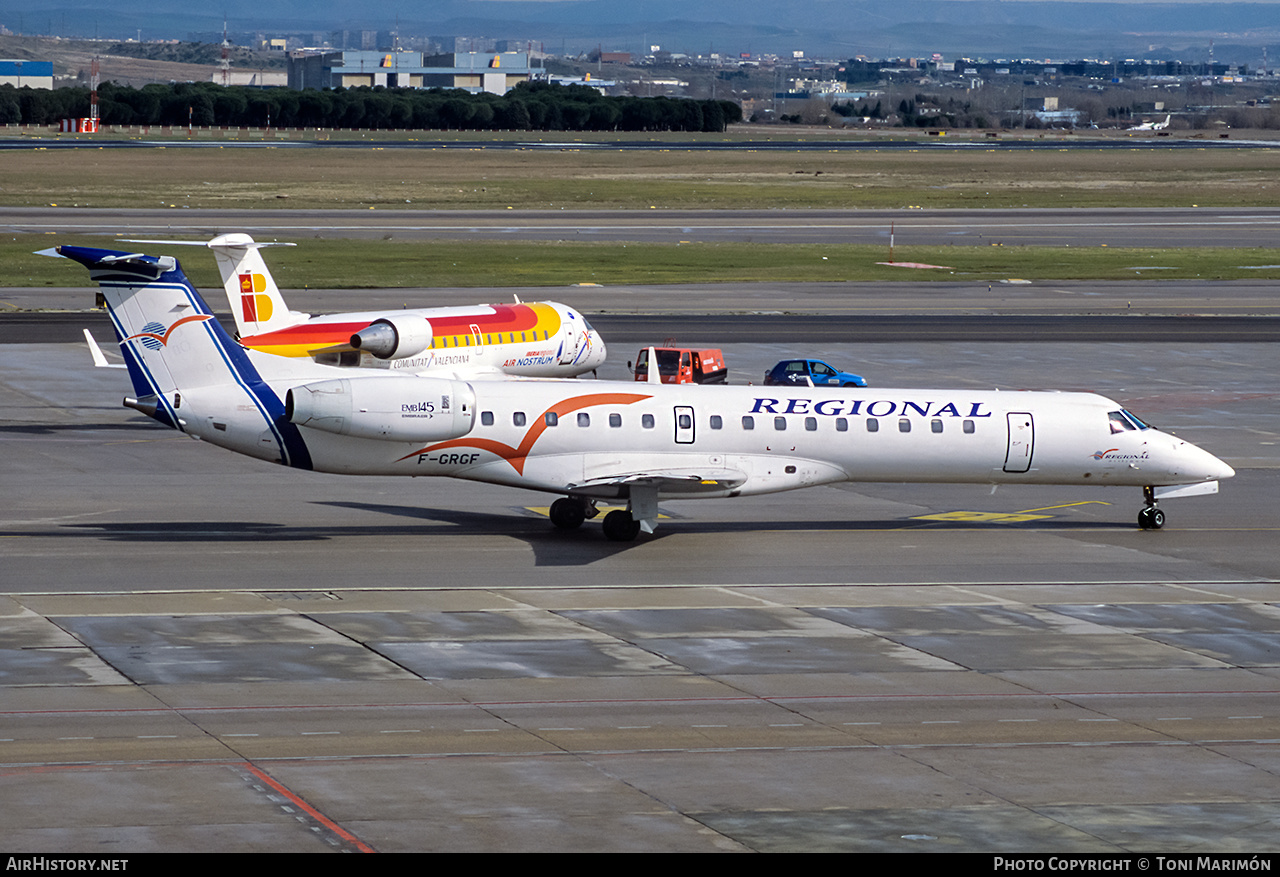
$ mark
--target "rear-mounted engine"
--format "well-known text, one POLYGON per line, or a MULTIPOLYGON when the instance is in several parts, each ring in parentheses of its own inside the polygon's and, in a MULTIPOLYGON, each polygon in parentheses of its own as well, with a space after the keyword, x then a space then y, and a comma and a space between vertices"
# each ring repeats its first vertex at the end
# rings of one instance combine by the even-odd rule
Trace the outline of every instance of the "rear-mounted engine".
POLYGON ((286 396, 286 417, 292 423, 341 435, 396 441, 421 442, 450 439, 466 435, 473 426, 475 403, 474 391, 465 382, 413 376, 378 376, 368 378, 338 379, 306 384, 289 390, 286 396))
POLYGON ((433 338, 432 326, 423 316, 394 316, 379 319, 352 335, 349 342, 352 348, 368 353, 380 359, 401 359, 417 355, 429 347, 433 338))

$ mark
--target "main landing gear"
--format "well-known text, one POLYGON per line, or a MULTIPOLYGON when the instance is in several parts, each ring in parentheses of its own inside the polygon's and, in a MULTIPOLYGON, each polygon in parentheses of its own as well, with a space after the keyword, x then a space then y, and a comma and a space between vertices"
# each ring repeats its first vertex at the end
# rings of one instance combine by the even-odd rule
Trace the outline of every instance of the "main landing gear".
POLYGON ((576 529, 588 518, 595 518, 598 514, 594 501, 575 497, 562 497, 551 504, 549 511, 549 516, 554 526, 560 529, 576 529))
POLYGON ((641 528, 641 523, 633 518, 630 512, 622 509, 617 509, 607 514, 602 523, 604 535, 612 541, 618 541, 622 542, 633 541, 639 533, 641 528))
MULTIPOLYGON (((562 497, 551 504, 548 516, 555 527, 567 530, 579 528, 586 519, 596 517, 598 512, 594 501, 575 497, 562 497)), ((610 540, 623 542, 634 541, 641 529, 641 523, 626 510, 617 509, 606 514, 602 522, 604 535, 610 540)))
POLYGON ((1138 513, 1138 526, 1144 530, 1157 530, 1163 528, 1165 521, 1165 513, 1157 507, 1153 486, 1145 486, 1143 492, 1145 507, 1138 513))

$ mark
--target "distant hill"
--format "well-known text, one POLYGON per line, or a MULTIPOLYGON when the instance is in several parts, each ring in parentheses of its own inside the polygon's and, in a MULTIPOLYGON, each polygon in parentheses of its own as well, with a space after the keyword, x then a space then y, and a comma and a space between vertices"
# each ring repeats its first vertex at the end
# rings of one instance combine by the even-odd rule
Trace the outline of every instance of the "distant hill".
POLYGON ((462 36, 535 41, 552 53, 584 51, 597 47, 643 55, 650 44, 688 54, 793 53, 838 59, 864 53, 875 57, 920 55, 1063 58, 1080 57, 1146 57, 1155 49, 1191 61, 1205 58, 1212 38, 1216 60, 1257 65, 1264 45, 1280 58, 1280 3, 1190 2, 1041 2, 1037 0, 898 0, 890 5, 876 0, 685 0, 536 0, 435 0, 428 4, 368 4, 361 0, 235 0, 200 7, 181 0, 97 0, 91 5, 12 0, 0 14, 0 23, 12 31, 83 37, 161 39, 220 33, 224 12, 234 33, 308 33, 321 38, 335 31, 389 30, 398 26, 404 36, 462 36))
MULTIPOLYGON (((92 59, 97 56, 100 61, 100 81, 139 86, 154 82, 215 81, 220 62, 220 47, 211 45, 101 42, 5 36, 0 35, 0 58, 48 60, 53 62, 55 78, 72 77, 82 85, 89 85, 92 59)), ((285 61, 279 55, 236 49, 230 53, 231 69, 262 71, 283 68, 285 61)))

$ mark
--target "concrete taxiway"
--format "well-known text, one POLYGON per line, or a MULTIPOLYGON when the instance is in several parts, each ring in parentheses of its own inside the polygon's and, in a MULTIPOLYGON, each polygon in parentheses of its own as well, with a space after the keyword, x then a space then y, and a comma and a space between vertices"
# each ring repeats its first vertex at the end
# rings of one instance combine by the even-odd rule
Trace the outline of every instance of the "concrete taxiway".
MULTIPOLYGON (((193 850, 891 850, 1261 852, 1276 851, 1280 721, 1280 555, 1276 552, 1280 383, 1272 343, 1157 341, 1139 325, 1129 343, 1034 340, 982 343, 953 325, 945 342, 854 343, 786 334, 724 343, 734 382, 754 381, 775 360, 805 352, 867 375, 873 386, 1091 389, 1225 457, 1239 472, 1217 496, 1168 503, 1169 525, 1156 534, 1135 528, 1136 490, 848 484, 750 500, 670 503, 657 535, 627 546, 605 541, 594 525, 561 534, 545 522, 546 496, 464 483, 329 476, 283 470, 194 443, 117 405, 128 389, 122 371, 91 369, 82 344, 28 344, 9 322, 0 371, 0 437, 7 502, 0 520, 0 789, 23 806, 0 831, 13 852, 193 850)), ((733 314, 941 314, 1077 319, 1099 314, 1263 316, 1276 312, 1267 284, 964 284, 875 287, 809 284, 739 288, 577 288, 558 296, 590 313, 685 314, 678 334, 691 341, 700 312, 727 315, 714 334, 735 339, 733 314)), ((310 291, 314 311, 399 306, 414 290, 310 291)), ((8 308, 83 308, 87 290, 6 290, 8 308)), ((484 290, 430 290, 433 304, 481 301, 484 290)), ((601 378, 625 379, 628 348, 616 342, 601 378)))
MULTIPOLYGON (((867 375, 873 386, 1094 389, 1219 454, 1238 470, 1219 495, 1170 502, 1164 531, 1138 531, 1136 489, 848 484, 748 500, 668 503, 657 535, 624 545, 605 541, 596 525, 559 533, 545 521, 546 495, 430 479, 348 478, 284 470, 194 442, 117 405, 128 389, 123 371, 91 368, 82 344, 6 344, 0 367, 0 442, 6 499, 0 531, 0 796, 14 802, 0 835, 10 852, 139 852, 153 850, 712 850, 1277 852, 1280 820, 1280 534, 1280 384, 1273 343, 986 343, 806 344, 804 351, 867 375)), ((791 342, 725 345, 734 381, 747 382, 797 347, 791 342)), ((626 349, 614 349, 600 377, 625 380, 626 349)))

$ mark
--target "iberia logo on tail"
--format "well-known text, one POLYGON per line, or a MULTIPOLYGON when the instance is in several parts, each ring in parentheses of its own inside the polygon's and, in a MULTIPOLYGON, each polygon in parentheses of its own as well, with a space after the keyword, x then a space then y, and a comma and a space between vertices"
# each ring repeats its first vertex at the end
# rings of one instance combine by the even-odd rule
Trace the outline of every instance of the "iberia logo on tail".
POLYGON ((270 297, 261 294, 266 288, 266 283, 264 275, 257 273, 246 273, 238 275, 240 287, 244 322, 265 322, 270 320, 273 311, 270 297))

